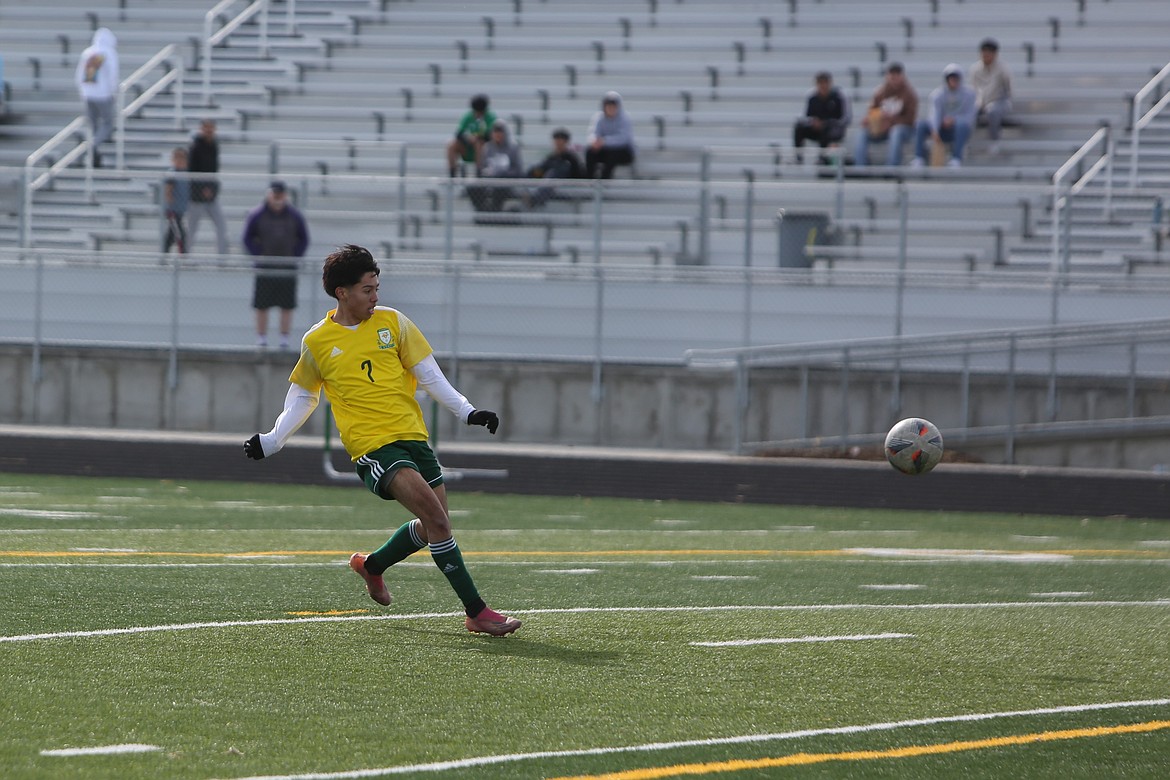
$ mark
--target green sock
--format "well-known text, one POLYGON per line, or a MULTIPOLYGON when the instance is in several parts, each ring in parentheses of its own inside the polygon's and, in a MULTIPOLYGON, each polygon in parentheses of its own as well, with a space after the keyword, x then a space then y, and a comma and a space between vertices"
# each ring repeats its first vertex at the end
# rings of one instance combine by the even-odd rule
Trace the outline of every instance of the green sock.
POLYGON ((470 574, 466 569, 461 553, 453 537, 438 542, 432 541, 429 546, 434 562, 443 573, 462 602, 468 614, 473 616, 483 609, 484 603, 478 592, 470 574))
POLYGON ((366 571, 371 574, 381 574, 391 566, 428 545, 420 539, 421 521, 417 517, 401 526, 382 547, 372 553, 367 557, 365 565, 366 571))

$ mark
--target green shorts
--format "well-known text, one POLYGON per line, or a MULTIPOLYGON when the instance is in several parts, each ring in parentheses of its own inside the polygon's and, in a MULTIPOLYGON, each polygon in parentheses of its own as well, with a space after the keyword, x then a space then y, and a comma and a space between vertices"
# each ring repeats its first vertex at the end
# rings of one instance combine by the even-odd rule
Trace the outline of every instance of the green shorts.
POLYGON ((432 488, 443 484, 442 468, 427 441, 414 441, 400 440, 384 446, 355 460, 355 470, 371 492, 385 500, 394 500, 385 489, 398 469, 405 467, 417 470, 432 488))

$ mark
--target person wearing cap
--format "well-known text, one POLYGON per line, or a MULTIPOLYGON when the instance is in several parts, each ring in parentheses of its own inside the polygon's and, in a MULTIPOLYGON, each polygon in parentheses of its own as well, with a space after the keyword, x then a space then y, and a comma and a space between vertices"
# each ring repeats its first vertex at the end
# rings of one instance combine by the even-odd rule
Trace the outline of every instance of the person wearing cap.
MULTIPOLYGON (((816 74, 814 79, 815 87, 808 95, 804 115, 796 121, 793 131, 793 144, 796 149, 796 161, 801 162, 801 150, 806 140, 814 141, 823 149, 841 142, 851 121, 851 110, 849 100, 839 89, 834 86, 831 74, 825 70, 816 74)), ((828 162, 827 158, 822 154, 821 162, 828 162)))
MULTIPOLYGON (((481 179, 514 179, 523 177, 524 171, 520 149, 510 135, 509 127, 504 120, 497 119, 492 125, 489 140, 482 148, 476 175, 481 179)), ((500 211, 505 201, 513 195, 512 187, 496 185, 469 185, 466 191, 476 211, 500 211)))
POLYGON ((483 146, 488 140, 490 129, 496 120, 496 116, 489 108, 489 99, 487 95, 478 94, 471 98, 469 110, 462 116, 453 138, 447 145, 446 152, 449 175, 455 177, 460 160, 467 163, 477 163, 483 146))
POLYGON ((593 115, 586 137, 586 176, 591 179, 599 175, 603 179, 612 178, 615 166, 633 164, 636 156, 636 148, 632 120, 624 108, 621 95, 614 91, 608 91, 603 97, 600 110, 593 115))
MULTIPOLYGON (((547 156, 538 164, 530 168, 527 173, 529 178, 550 179, 579 179, 584 177, 584 165, 578 154, 570 145, 571 136, 568 130, 562 127, 553 131, 552 136, 553 147, 547 156)), ((539 187, 527 197, 528 205, 535 207, 543 206, 555 193, 555 187, 539 187)))
POLYGON ((863 129, 859 135, 854 157, 855 164, 860 166, 869 165, 868 149, 871 142, 888 141, 885 162, 887 166, 901 166, 904 145, 911 139, 917 117, 918 107, 918 95, 906 77, 902 63, 894 62, 887 67, 884 80, 874 91, 865 116, 862 120, 863 129))
POLYGON ((937 150, 944 143, 950 143, 950 158, 945 164, 950 167, 961 167, 964 150, 973 130, 976 119, 976 91, 963 83, 963 71, 959 65, 952 63, 943 68, 943 84, 932 92, 928 101, 928 115, 918 121, 915 137, 915 156, 912 162, 913 167, 925 166, 928 138, 937 150))
POLYGON ((991 144, 989 149, 992 154, 999 154, 999 144, 1004 118, 1011 108, 1011 79, 1009 71, 998 59, 998 42, 992 38, 985 38, 980 45, 980 59, 970 66, 968 81, 977 94, 977 105, 978 117, 986 121, 991 144))
POLYGON ((257 270, 254 286, 253 305, 256 316, 257 343, 260 348, 267 347, 268 313, 269 308, 279 308, 281 312, 279 325, 281 349, 288 349, 292 315, 297 303, 297 281, 298 259, 305 254, 309 245, 309 234, 306 221, 299 210, 288 201, 287 187, 280 181, 273 181, 269 186, 264 201, 247 215, 243 235, 243 243, 248 252, 257 258, 253 265, 257 270))

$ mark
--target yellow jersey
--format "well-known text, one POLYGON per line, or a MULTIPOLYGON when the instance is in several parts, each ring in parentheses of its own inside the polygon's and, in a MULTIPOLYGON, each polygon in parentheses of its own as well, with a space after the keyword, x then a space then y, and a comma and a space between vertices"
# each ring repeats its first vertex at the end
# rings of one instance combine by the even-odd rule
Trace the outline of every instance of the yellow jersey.
POLYGON ((332 410, 343 445, 353 460, 397 440, 426 441, 428 436, 423 414, 415 396, 417 382, 410 369, 431 354, 433 350, 419 329, 402 312, 378 305, 370 318, 352 328, 337 324, 332 318, 336 310, 332 310, 304 335, 300 357, 289 378, 291 382, 315 394, 323 388, 332 410))

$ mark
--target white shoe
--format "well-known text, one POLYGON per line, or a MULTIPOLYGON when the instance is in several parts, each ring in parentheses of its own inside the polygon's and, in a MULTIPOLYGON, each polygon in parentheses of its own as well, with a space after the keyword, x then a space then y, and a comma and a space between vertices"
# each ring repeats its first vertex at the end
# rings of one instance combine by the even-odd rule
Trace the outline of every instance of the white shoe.
POLYGON ((952 157, 948 161, 946 165, 950 168, 958 168, 962 167, 962 163, 960 159, 952 157))
POLYGON ((910 163, 910 167, 915 168, 921 168, 925 166, 925 159, 921 157, 914 157, 910 163))

